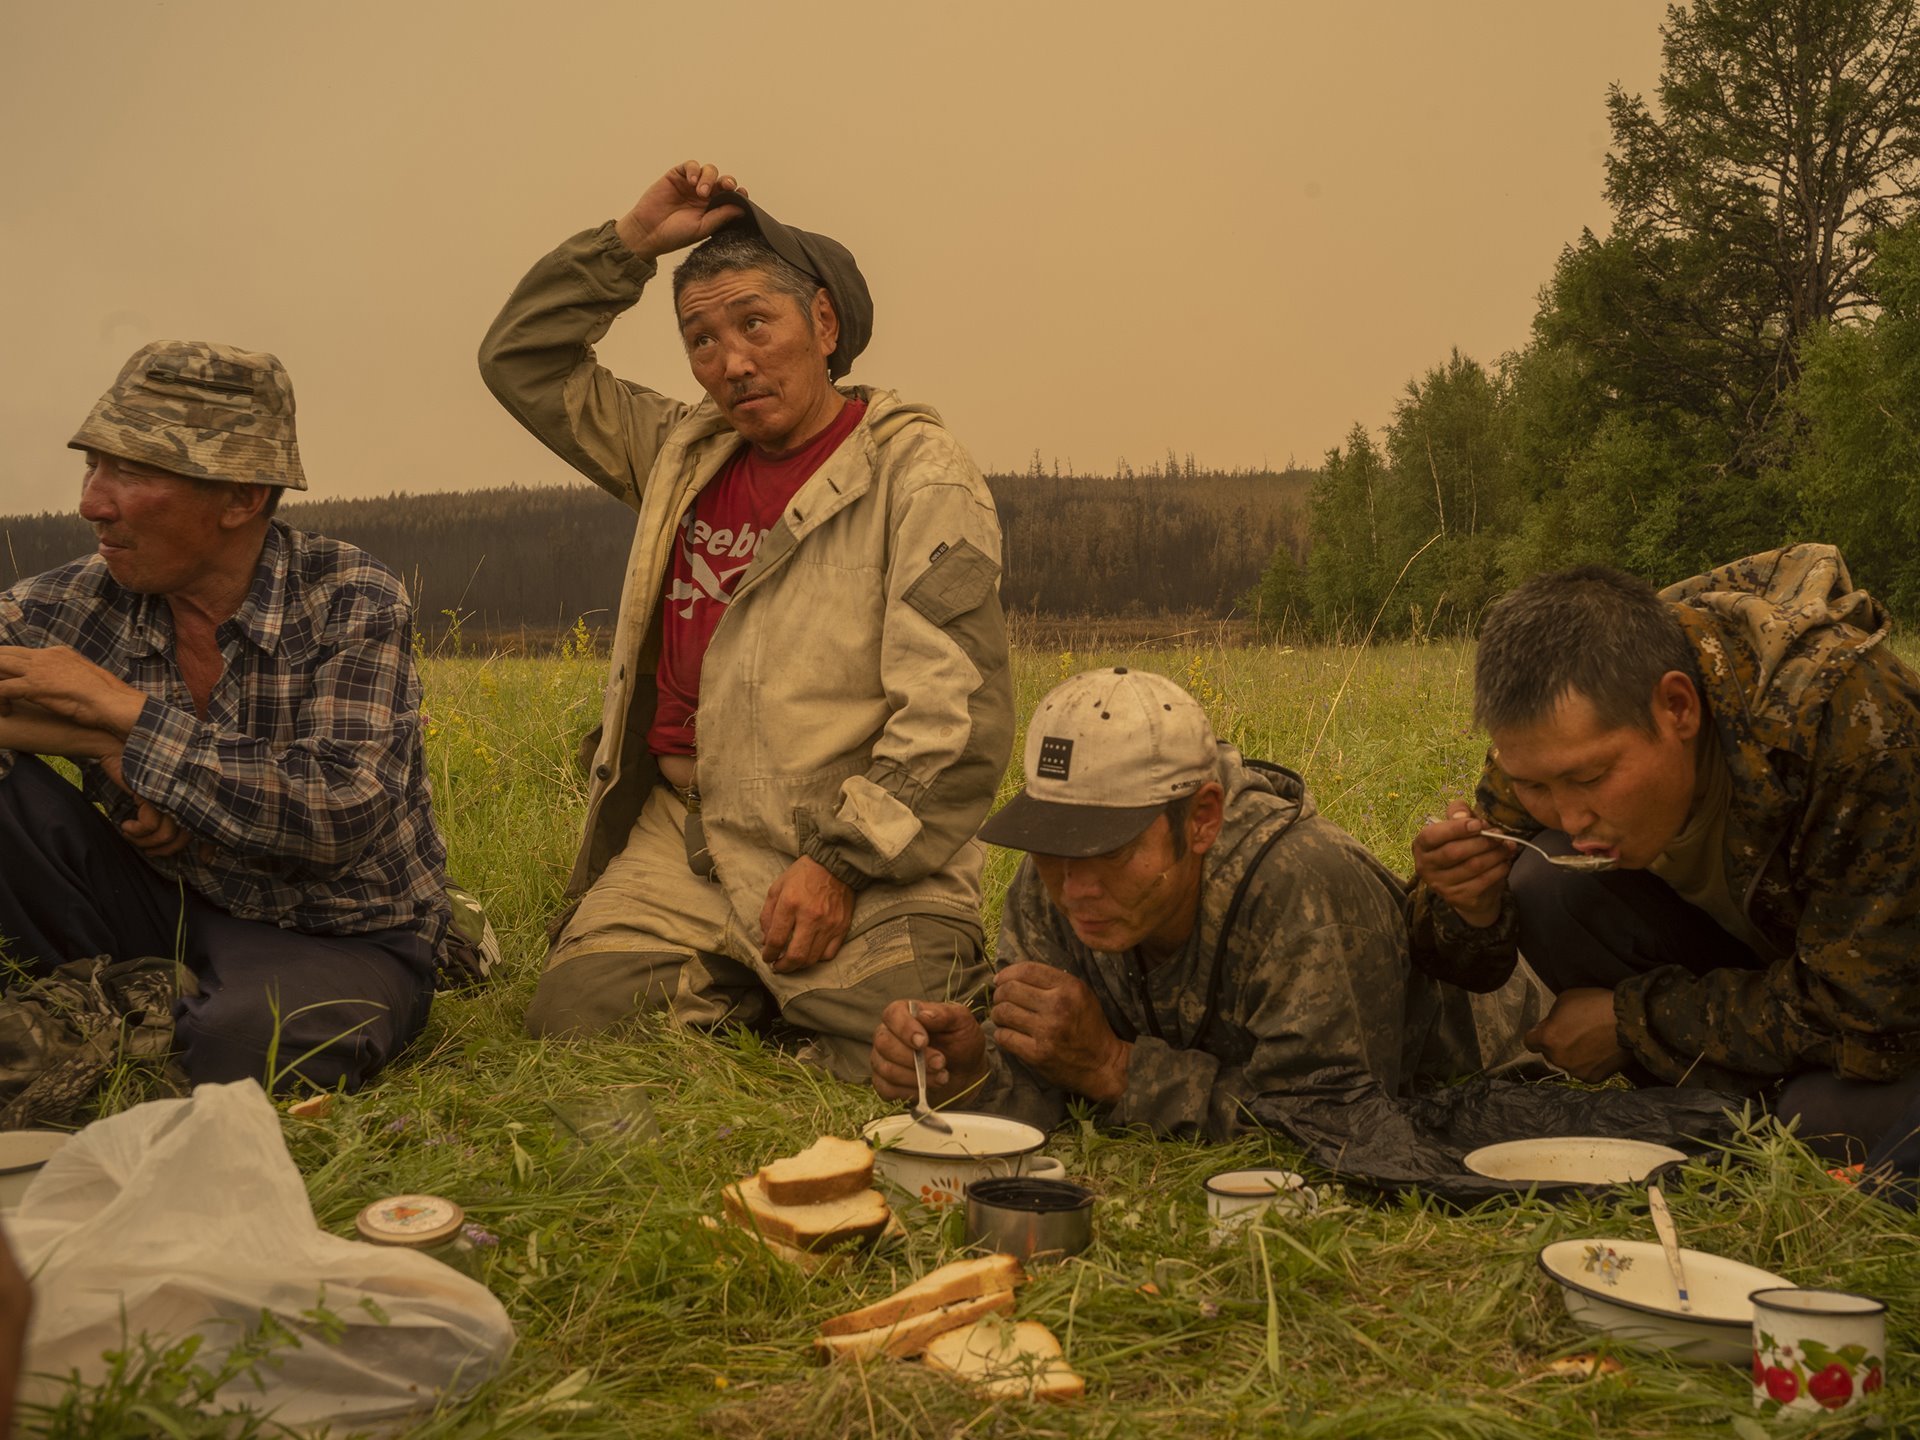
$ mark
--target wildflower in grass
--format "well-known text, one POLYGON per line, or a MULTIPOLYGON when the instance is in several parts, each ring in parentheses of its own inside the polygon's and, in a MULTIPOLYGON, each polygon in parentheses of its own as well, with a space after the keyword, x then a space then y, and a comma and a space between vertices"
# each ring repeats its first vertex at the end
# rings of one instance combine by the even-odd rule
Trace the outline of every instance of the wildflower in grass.
POLYGON ((468 1223, 462 1226, 462 1233, 466 1240, 477 1249, 493 1248, 499 1244, 499 1236, 477 1223, 468 1223))
POLYGON ((402 1115, 392 1120, 384 1127, 385 1133, 395 1135, 402 1133, 408 1126, 410 1117, 402 1115))

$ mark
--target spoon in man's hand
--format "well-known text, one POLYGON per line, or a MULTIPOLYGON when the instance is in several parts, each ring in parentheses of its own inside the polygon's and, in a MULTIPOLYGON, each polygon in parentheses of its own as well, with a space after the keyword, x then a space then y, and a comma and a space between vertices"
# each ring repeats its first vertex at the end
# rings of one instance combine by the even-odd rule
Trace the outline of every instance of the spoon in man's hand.
MULTIPOLYGON (((1576 872, 1595 873, 1612 869, 1618 862, 1613 856, 1580 854, 1558 855, 1549 852, 1535 842, 1489 826, 1475 833, 1480 836, 1506 841, 1533 849, 1551 863, 1576 872)), ((1440 817, 1428 815, 1423 825, 1442 824, 1440 817)))
POLYGON ((1575 871, 1593 873, 1609 870, 1616 866, 1617 859, 1611 855, 1576 854, 1552 854, 1533 841, 1494 828, 1486 828, 1476 833, 1480 836, 1506 841, 1531 848, 1555 865, 1575 871))
MULTIPOLYGON (((938 1132, 949 1134, 953 1133, 951 1124, 931 1109, 929 1102, 924 1051, 915 1047, 913 1055, 918 1091, 918 1103, 910 1106, 910 1112, 916 1122, 938 1132)), ((909 1017, 917 1019, 917 1002, 908 1000, 909 1017)))

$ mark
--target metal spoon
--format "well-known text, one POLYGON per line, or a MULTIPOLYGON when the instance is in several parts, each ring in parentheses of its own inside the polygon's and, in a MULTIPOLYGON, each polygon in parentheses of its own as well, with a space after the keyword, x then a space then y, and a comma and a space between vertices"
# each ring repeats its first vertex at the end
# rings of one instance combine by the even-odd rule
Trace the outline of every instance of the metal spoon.
MULTIPOLYGON (((953 1133, 951 1124, 932 1110, 929 1103, 926 1074, 926 1064, 923 1050, 916 1048, 912 1051, 918 1089, 918 1103, 910 1106, 910 1112, 915 1122, 938 1132, 949 1134, 953 1133)), ((908 1006, 910 1017, 917 1019, 917 1003, 909 999, 908 1006)))
POLYGON ((1617 863, 1615 857, 1603 855, 1577 854, 1558 855, 1550 853, 1533 841, 1497 829, 1487 828, 1477 832, 1479 836, 1511 842, 1531 848, 1555 865, 1579 872, 1595 873, 1612 869, 1617 863))

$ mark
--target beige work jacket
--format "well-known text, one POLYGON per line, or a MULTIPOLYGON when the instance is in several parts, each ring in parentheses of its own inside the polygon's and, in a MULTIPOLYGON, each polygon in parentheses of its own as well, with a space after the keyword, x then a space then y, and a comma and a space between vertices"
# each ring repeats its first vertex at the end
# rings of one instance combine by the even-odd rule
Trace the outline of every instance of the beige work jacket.
MULTIPOLYGON (((798 854, 811 856, 858 890, 850 934, 897 913, 944 912, 978 926, 982 849, 971 837, 991 806, 1007 762, 1014 728, 1005 624, 998 597, 1001 535, 991 495, 972 460, 932 409, 868 387, 842 387, 868 404, 864 419, 796 494, 741 579, 704 659, 697 725, 697 772, 707 841, 733 909, 754 936, 767 890, 798 854)), ((580 894, 621 848, 658 771, 644 741, 655 710, 661 600, 675 531, 694 500, 742 443, 709 399, 691 406, 618 378, 596 363, 592 348, 656 270, 626 249, 609 224, 571 239, 535 266, 515 290, 481 346, 482 377, 508 410, 563 459, 637 512, 591 773, 587 826, 568 890, 580 894)))

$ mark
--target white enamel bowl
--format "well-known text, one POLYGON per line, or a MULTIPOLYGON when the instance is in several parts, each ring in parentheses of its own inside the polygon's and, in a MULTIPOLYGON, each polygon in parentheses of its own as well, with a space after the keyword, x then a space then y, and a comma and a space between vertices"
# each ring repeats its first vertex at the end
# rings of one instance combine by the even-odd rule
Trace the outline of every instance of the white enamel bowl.
POLYGON ((1627 1139, 1582 1136, 1522 1140, 1482 1147, 1466 1154, 1461 1163, 1471 1172, 1490 1178, 1518 1183, 1603 1185, 1640 1183, 1663 1165, 1687 1160, 1685 1153, 1663 1145, 1627 1139))
POLYGON ((0 1133, 0 1210, 11 1210, 17 1208, 34 1179, 49 1158, 69 1141, 70 1135, 62 1132, 23 1130, 0 1133))
POLYGON ((1580 1326, 1605 1332, 1633 1348, 1667 1351, 1691 1363, 1749 1365, 1753 1346, 1751 1292, 1772 1286, 1791 1287, 1791 1282, 1756 1267, 1691 1249, 1680 1250, 1693 1309, 1681 1312, 1672 1276, 1659 1243, 1618 1239, 1575 1239, 1548 1244, 1538 1254, 1539 1267, 1560 1285, 1569 1316, 1580 1326))
POLYGON ((864 1126, 862 1134, 875 1149, 875 1173, 913 1199, 934 1208, 957 1204, 965 1197, 967 1185, 975 1180, 1011 1176, 1064 1179, 1064 1166, 1056 1159, 1037 1155, 1047 1138, 1041 1130, 1025 1123, 996 1116, 942 1110, 941 1116, 953 1126, 949 1135, 916 1123, 910 1115, 889 1115, 864 1126))

